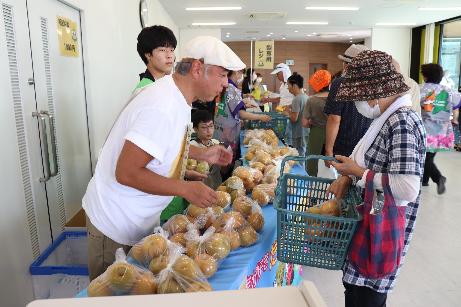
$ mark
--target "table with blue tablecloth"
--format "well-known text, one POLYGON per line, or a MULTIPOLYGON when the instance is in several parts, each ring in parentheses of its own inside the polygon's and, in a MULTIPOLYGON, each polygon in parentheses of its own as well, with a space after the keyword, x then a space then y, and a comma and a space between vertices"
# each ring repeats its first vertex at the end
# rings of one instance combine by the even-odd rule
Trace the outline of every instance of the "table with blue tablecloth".
MULTIPOLYGON (((298 285, 302 279, 301 275, 302 267, 298 265, 288 264, 282 263, 277 260, 277 243, 276 238, 277 234, 276 211, 270 203, 269 205, 262 208, 265 224, 259 235, 257 243, 252 246, 238 249, 231 252, 220 264, 218 270, 215 275, 208 279, 214 291, 215 290, 233 290, 249 288, 257 288, 292 285, 298 285)), ((296 174, 305 174, 305 169, 296 163, 292 168, 290 172, 296 174)), ((86 297, 87 293, 86 288, 76 296, 78 297, 86 297)), ((242 156, 248 148, 241 146, 242 156)))

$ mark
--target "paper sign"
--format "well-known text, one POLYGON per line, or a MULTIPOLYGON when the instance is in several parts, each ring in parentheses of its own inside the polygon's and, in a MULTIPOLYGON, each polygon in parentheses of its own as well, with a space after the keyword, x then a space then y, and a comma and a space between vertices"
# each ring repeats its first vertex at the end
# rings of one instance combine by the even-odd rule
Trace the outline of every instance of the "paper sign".
POLYGON ((256 41, 255 44, 255 69, 273 69, 274 65, 274 41, 256 41))
POLYGON ((62 56, 73 57, 78 57, 79 55, 77 27, 77 23, 72 21, 73 20, 63 17, 57 16, 57 30, 58 38, 60 53, 62 56))

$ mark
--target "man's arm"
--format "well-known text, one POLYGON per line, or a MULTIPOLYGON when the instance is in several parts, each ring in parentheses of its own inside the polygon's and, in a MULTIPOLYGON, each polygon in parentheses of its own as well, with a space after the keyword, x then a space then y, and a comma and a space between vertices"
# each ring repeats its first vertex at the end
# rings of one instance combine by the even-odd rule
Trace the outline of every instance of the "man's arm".
POLYGON ((290 112, 289 117, 289 118, 292 123, 294 123, 298 120, 299 112, 290 112))
POLYGON ((328 156, 333 156, 333 150, 336 138, 337 138, 338 133, 341 120, 341 116, 337 115, 330 114, 328 117, 326 127, 326 131, 325 150, 325 154, 328 156))
POLYGON ((244 110, 240 110, 239 113, 240 118, 244 120, 259 120, 265 122, 267 122, 271 120, 271 117, 266 114, 258 113, 254 113, 248 112, 244 110))
POLYGON ((206 207, 211 206, 216 203, 217 199, 216 193, 211 189, 201 182, 195 181, 188 182, 164 177, 153 172, 146 168, 147 164, 155 158, 153 157, 130 141, 126 140, 119 157, 115 172, 116 179, 119 183, 150 194, 166 196, 180 196, 186 199, 190 202, 202 207, 206 207))

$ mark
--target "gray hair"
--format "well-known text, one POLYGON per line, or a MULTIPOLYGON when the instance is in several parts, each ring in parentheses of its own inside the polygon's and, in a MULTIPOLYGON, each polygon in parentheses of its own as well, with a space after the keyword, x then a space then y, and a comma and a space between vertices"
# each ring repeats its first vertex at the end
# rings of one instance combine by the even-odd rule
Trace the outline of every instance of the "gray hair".
MULTIPOLYGON (((192 65, 192 64, 195 59, 189 58, 185 58, 176 64, 175 68, 175 72, 179 73, 181 75, 186 75, 190 72, 192 65)), ((199 59, 200 62, 204 63, 204 61, 203 59, 199 59)), ((205 69, 207 70, 207 66, 205 69)))

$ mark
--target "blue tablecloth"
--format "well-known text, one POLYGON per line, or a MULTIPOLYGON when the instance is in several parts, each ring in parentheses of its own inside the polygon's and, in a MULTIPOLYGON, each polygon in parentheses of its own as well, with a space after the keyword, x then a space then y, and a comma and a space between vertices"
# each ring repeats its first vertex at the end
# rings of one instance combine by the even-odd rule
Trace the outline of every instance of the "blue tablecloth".
MULTIPOLYGON (((220 264, 218 270, 215 275, 208 279, 214 290, 235 290, 243 288, 256 288, 291 285, 298 285, 301 280, 301 266, 289 264, 285 264, 277 261, 276 226, 276 211, 270 203, 269 205, 262 208, 265 221, 265 225, 260 233, 259 239, 255 245, 233 251, 220 264)), ((296 174, 306 174, 305 169, 297 163, 292 168, 290 172, 296 174)), ((87 297, 87 290, 85 289, 78 294, 77 297, 87 297)), ((242 156, 247 151, 247 147, 241 146, 242 156)))

